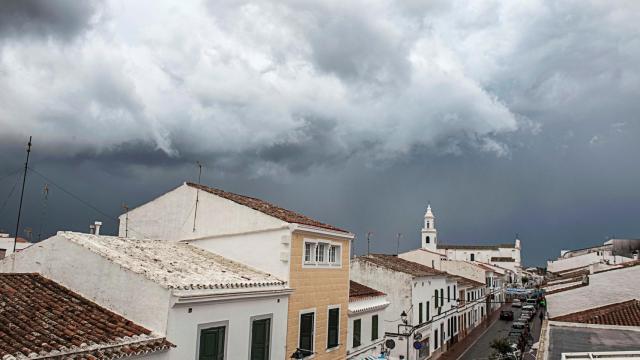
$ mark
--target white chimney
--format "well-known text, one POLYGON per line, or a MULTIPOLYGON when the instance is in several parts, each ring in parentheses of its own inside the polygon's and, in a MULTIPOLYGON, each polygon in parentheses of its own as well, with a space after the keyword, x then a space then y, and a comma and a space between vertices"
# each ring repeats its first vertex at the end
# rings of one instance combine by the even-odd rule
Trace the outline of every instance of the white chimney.
POLYGON ((93 224, 89 226, 89 234, 95 234, 95 224, 94 226, 93 224))
POLYGON ((94 234, 96 235, 100 235, 100 229, 102 225, 102 222, 98 221, 95 221, 94 224, 95 231, 94 234))

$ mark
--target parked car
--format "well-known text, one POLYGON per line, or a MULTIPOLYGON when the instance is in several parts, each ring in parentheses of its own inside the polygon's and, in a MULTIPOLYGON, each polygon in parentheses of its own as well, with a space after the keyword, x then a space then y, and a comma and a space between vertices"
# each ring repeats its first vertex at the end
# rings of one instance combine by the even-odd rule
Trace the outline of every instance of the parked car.
POLYGON ((523 311, 528 311, 535 312, 536 310, 536 308, 532 305, 526 305, 522 306, 522 308, 523 311))
POLYGON ((523 322, 517 321, 512 324, 512 329, 520 330, 521 329, 525 329, 527 326, 527 324, 523 322))
POLYGON ((512 307, 522 307, 522 303, 520 299, 513 299, 512 302, 512 307))
POLYGON ((507 310, 502 310, 500 314, 500 319, 503 320, 510 320, 510 321, 514 320, 514 315, 513 311, 507 310))
POLYGON ((538 300, 535 298, 530 298, 526 300, 526 304, 531 305, 535 307, 539 306, 538 305, 538 300))

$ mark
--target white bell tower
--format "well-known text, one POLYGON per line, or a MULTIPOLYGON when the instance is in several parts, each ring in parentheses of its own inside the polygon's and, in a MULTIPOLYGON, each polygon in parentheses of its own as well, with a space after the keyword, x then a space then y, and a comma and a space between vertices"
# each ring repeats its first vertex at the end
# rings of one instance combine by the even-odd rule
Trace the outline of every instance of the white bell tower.
POLYGON ((424 216, 424 226, 421 232, 422 236, 421 242, 423 248, 432 251, 437 252, 437 247, 436 249, 437 241, 437 230, 435 224, 435 217, 432 211, 429 203, 426 212, 424 216))

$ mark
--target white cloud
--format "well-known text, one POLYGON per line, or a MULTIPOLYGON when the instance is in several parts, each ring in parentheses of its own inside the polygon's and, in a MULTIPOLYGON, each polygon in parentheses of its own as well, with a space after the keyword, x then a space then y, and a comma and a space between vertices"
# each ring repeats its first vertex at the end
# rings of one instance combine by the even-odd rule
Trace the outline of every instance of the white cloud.
MULTIPOLYGON (((147 142, 175 157, 183 153, 210 154, 255 154, 284 144, 321 149, 310 154, 325 152, 332 158, 343 158, 359 152, 374 158, 392 159, 405 156, 416 146, 426 146, 443 153, 467 147, 504 156, 509 154, 508 143, 497 138, 519 130, 537 134, 541 127, 520 112, 573 105, 615 80, 608 76, 583 80, 583 75, 607 61, 582 58, 580 64, 567 64, 581 58, 573 52, 597 53, 612 46, 608 43, 585 44, 581 32, 607 40, 616 31, 638 32, 630 23, 634 18, 613 4, 573 2, 559 4, 535 1, 524 4, 473 1, 435 2, 424 8, 420 3, 381 1, 236 2, 150 2, 110 1, 105 7, 103 17, 77 39, 69 41, 33 40, 7 41, 0 45, 0 138, 10 138, 30 133, 52 150, 67 154, 107 150, 126 142, 147 142), (597 12, 604 20, 589 18, 597 12), (563 24, 558 30, 549 25, 563 24)), ((639 75, 630 59, 638 59, 638 51, 623 46, 616 58, 627 65, 628 78, 639 75)), ((625 93, 637 90, 637 84, 626 82, 618 90, 625 93)), ((282 165, 266 164, 263 172, 270 173, 282 165)))

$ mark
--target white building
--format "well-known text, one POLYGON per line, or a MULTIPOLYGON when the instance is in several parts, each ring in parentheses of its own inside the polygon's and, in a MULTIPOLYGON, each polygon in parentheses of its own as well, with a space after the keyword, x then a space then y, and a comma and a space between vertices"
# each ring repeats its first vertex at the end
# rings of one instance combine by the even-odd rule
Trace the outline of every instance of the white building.
POLYGON ((14 246, 15 246, 16 251, 20 251, 32 245, 32 244, 25 239, 20 237, 18 237, 14 245, 14 238, 9 236, 11 234, 4 233, 0 233, 0 259, 10 255, 14 252, 14 246))
MULTIPOLYGON (((512 270, 519 277, 521 270, 521 241, 516 237, 514 243, 491 245, 465 245, 443 244, 439 242, 434 214, 429 204, 424 216, 424 225, 421 231, 421 240, 422 248, 434 254, 443 254, 448 260, 454 260, 487 263, 496 265, 512 270)), ((433 255, 435 256, 432 260, 435 264, 438 260, 437 255, 433 255)))
POLYGON ((559 273, 576 270, 597 264, 610 265, 618 264, 634 260, 638 258, 638 251, 640 248, 640 240, 628 239, 610 239, 601 245, 573 250, 562 250, 560 256, 555 260, 547 261, 547 271, 555 273, 559 273))
POLYGON ((407 359, 437 358, 448 346, 458 333, 459 327, 459 317, 456 311, 458 299, 458 290, 456 278, 438 270, 390 255, 372 254, 353 259, 351 263, 351 276, 352 280, 386 293, 390 304, 384 314, 384 328, 388 336, 396 342, 395 348, 390 353, 390 358, 395 359, 402 355, 407 359), (415 349, 415 344, 421 349, 415 349), (418 341, 419 345, 413 343, 418 341))
POLYGON ((347 341, 348 341, 347 359, 352 360, 366 360, 383 356, 385 351, 384 344, 385 339, 383 326, 384 316, 384 312, 389 304, 384 293, 361 284, 354 281, 350 281, 349 306, 348 312, 349 320, 347 341))
POLYGON ((59 231, 57 235, 0 261, 0 272, 37 272, 79 293, 93 301, 163 336, 176 347, 162 354, 162 359, 198 359, 203 351, 212 358, 239 359, 270 359, 287 359, 286 342, 288 298, 291 291, 284 280, 190 245, 171 241, 139 240, 59 231))
POLYGON ((187 243, 272 274, 285 281, 293 291, 289 297, 287 338, 287 355, 303 350, 308 355, 313 355, 316 360, 342 358, 346 357, 348 295, 349 291, 349 263, 352 234, 347 231, 259 199, 193 183, 186 183, 120 216, 119 236, 134 238, 154 238, 187 243))
POLYGON ((615 269, 610 269, 590 274, 586 272, 579 278, 568 279, 568 283, 555 285, 546 292, 548 317, 553 318, 576 312, 613 304, 618 302, 636 299, 640 299, 640 265, 636 262, 620 265, 615 269), (586 276, 586 281, 582 279, 586 276))

